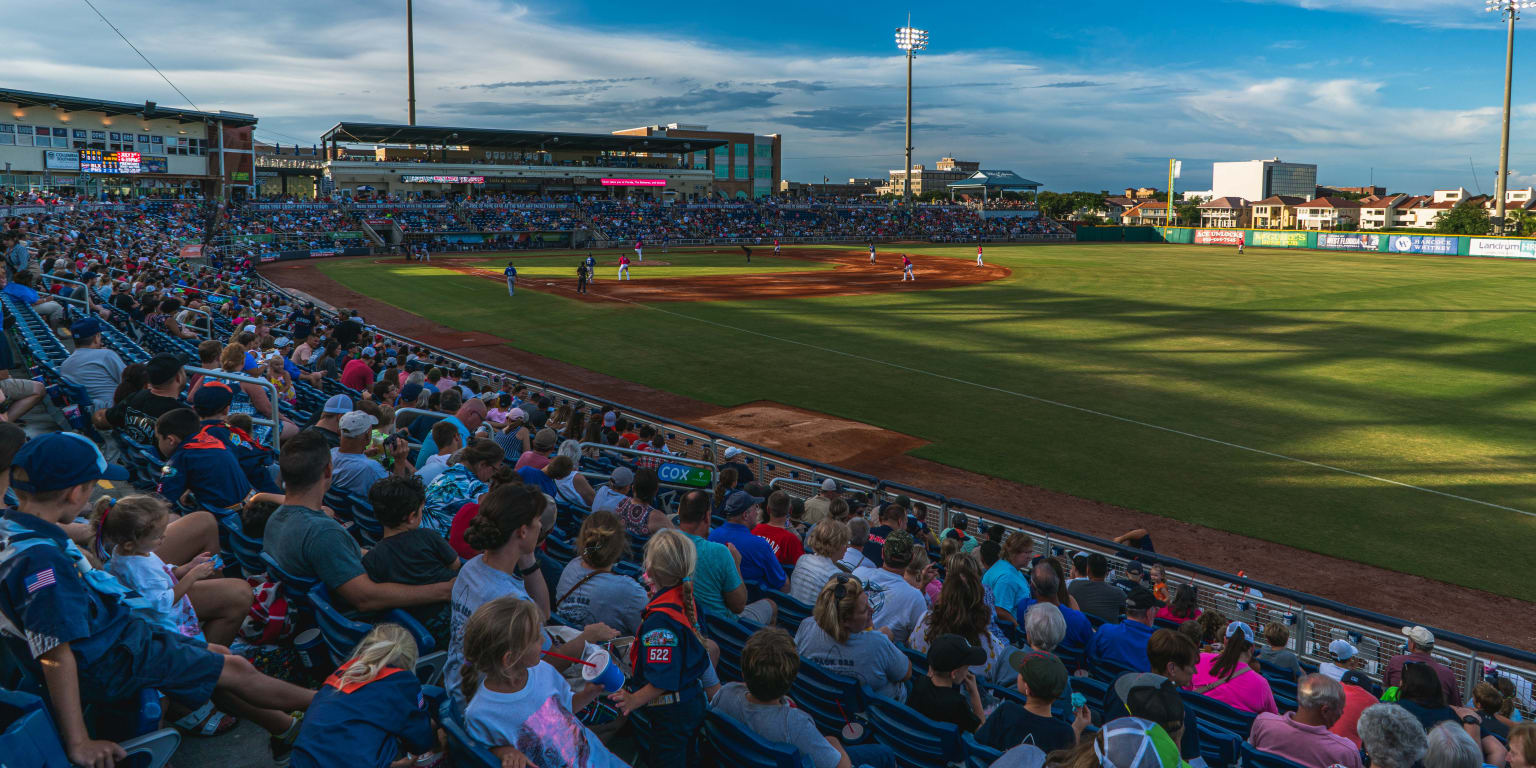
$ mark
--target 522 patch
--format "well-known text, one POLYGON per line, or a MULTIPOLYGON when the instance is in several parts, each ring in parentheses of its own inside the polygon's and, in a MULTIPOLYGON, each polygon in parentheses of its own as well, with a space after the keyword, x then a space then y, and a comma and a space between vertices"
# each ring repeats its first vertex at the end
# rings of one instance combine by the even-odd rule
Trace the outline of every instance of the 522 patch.
POLYGON ((660 647, 648 648, 648 654, 647 659, 648 663, 654 663, 663 664, 670 663, 672 651, 672 648, 660 647))

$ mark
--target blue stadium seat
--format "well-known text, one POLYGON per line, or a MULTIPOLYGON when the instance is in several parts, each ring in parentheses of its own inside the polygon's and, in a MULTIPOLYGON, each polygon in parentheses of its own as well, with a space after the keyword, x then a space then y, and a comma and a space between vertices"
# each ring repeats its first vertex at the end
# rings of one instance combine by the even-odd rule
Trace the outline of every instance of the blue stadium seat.
POLYGON ((263 552, 260 556, 266 572, 283 587, 285 593, 292 607, 299 607, 307 605, 308 595, 319 584, 318 580, 298 577, 284 570, 270 554, 263 552))
POLYGON ((964 751, 958 726, 950 723, 938 723, 893 700, 872 694, 869 699, 868 715, 869 725, 877 741, 891 748, 896 755, 898 764, 906 768, 929 768, 936 765, 944 765, 964 759, 964 751))
POLYGON ((1057 647, 1054 652, 1067 668, 1069 673, 1085 667, 1087 655, 1086 647, 1063 644, 1057 647))
POLYGON ((1241 745, 1241 762, 1244 768, 1306 768, 1306 767, 1280 756, 1261 751, 1245 741, 1241 745))
POLYGON ((1180 693, 1187 707, 1193 708, 1198 714, 1201 720, 1223 728, 1246 740, 1257 714, 1237 709, 1204 695, 1181 689, 1180 693))
POLYGON ((841 730, 848 720, 855 720, 866 711, 867 705, 864 690, 857 680, 834 673, 812 660, 801 658, 799 673, 791 686, 790 696, 798 708, 810 714, 823 734, 840 736, 841 730))
POLYGON ((246 575, 252 575, 264 572, 267 568, 261 558, 262 548, 262 540, 248 536, 243 529, 243 524, 238 514, 218 518, 221 534, 221 542, 224 546, 226 554, 230 555, 246 575))
POLYGON ((965 768, 988 768, 1001 757, 1002 752, 977 742, 971 733, 963 733, 962 738, 962 744, 965 752, 964 763, 965 768))
POLYGON ((449 757, 456 768, 500 768, 502 762, 492 754, 487 746, 476 741, 466 732, 461 714, 455 706, 453 700, 449 697, 439 708, 439 721, 446 734, 449 757))
POLYGON ((812 614, 813 606, 804 603, 781 591, 775 590, 765 590, 765 595, 777 605, 777 625, 787 631, 792 635, 797 631, 801 623, 812 614))
POLYGON ((1225 728, 1208 723, 1200 719, 1198 725, 1201 757, 1213 768, 1236 765, 1239 759, 1243 739, 1225 728))
MULTIPOLYGON (((335 664, 339 664, 348 658, 359 643, 375 625, 367 621, 347 617, 334 601, 325 585, 315 585, 308 594, 308 603, 313 608, 317 625, 335 664)), ((435 642, 418 621, 402 610, 392 610, 377 617, 378 621, 385 621, 400 624, 417 640, 419 654, 427 654, 433 650, 435 642)))
MULTIPOLYGON (((0 755, 4 756, 5 765, 28 766, 35 768, 72 768, 44 700, 31 694, 0 689, 0 740, 0 755)), ((128 754, 129 760, 120 764, 141 766, 145 768, 160 768, 168 762, 180 744, 181 736, 176 730, 167 728, 118 742, 128 754)))
POLYGON ((721 650, 717 671, 722 681, 727 682, 741 681, 740 657, 742 649, 747 639, 761 627, 753 622, 733 617, 721 617, 706 613, 705 625, 711 638, 717 642, 721 650))
POLYGON ((904 645, 898 645, 898 647, 908 659, 912 667, 914 676, 926 675, 928 668, 928 660, 926 654, 917 651, 904 645))
POLYGON ((807 758, 791 745, 764 740, 736 720, 718 712, 710 711, 705 719, 703 732, 706 764, 712 758, 716 766, 731 766, 735 768, 810 768, 811 764, 807 758))

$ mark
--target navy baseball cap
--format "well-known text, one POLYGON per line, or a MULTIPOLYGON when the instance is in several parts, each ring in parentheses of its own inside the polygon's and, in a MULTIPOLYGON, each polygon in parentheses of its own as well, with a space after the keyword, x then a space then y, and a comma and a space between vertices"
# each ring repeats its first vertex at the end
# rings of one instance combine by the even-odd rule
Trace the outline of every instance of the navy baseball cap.
POLYGON ((753 495, 743 490, 736 490, 729 494, 726 499, 723 510, 723 517, 736 517, 747 511, 754 505, 762 502, 764 497, 753 495))
POLYGON ((102 329, 100 321, 96 316, 88 316, 74 322, 70 327, 70 332, 71 336, 77 339, 82 339, 101 334, 102 329))
POLYGON ((128 479, 128 472, 122 467, 108 463, 96 445, 83 436, 75 433, 51 433, 30 440, 17 453, 12 462, 12 485, 19 490, 29 492, 45 492, 69 488, 101 479, 124 481, 128 479))
POLYGON ((234 395, 230 387, 221 381, 205 381, 198 389, 193 398, 193 405, 201 414, 205 413, 210 414, 217 413, 230 405, 234 395))

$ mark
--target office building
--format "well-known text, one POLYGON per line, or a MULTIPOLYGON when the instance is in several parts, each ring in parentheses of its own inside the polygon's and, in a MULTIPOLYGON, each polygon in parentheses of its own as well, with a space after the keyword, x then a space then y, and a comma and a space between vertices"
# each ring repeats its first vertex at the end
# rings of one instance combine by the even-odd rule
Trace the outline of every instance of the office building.
POLYGON ((1240 162, 1213 162, 1213 180, 1211 194, 1215 197, 1234 197, 1250 200, 1263 200, 1275 196, 1296 196, 1307 200, 1312 199, 1317 187, 1317 166, 1310 164, 1286 163, 1278 158, 1240 162))

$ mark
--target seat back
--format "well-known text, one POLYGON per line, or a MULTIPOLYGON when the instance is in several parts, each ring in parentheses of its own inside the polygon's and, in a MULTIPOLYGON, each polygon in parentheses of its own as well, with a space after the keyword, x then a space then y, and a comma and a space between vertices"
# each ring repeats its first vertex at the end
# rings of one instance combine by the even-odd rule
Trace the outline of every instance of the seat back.
POLYGON ((976 741, 973 735, 965 732, 962 737, 962 744, 965 752, 964 763, 965 768, 988 768, 1001 757, 1002 752, 993 748, 983 745, 976 741))
POLYGON ((710 711, 704 722, 704 735, 706 751, 706 764, 712 754, 716 765, 737 768, 811 768, 807 758, 791 745, 765 740, 753 733, 737 720, 718 712, 710 711))
POLYGON ((1197 721, 1201 756, 1209 767, 1218 768, 1236 765, 1239 759, 1243 739, 1226 729, 1206 722, 1201 719, 1197 721))
POLYGON ((798 708, 809 713, 823 733, 838 734, 849 719, 854 719, 868 708, 863 689, 857 680, 834 673, 818 663, 802 658, 799 673, 792 685, 790 695, 798 708))
POLYGON ((338 665, 349 658, 359 642, 373 628, 371 624, 347 618, 337 606, 333 603, 329 592, 323 584, 318 584, 309 590, 308 599, 314 611, 317 625, 334 664, 338 665))
POLYGON ((243 531, 243 523, 238 515, 228 515, 217 519, 222 534, 221 539, 226 548, 226 553, 232 557, 246 575, 252 575, 266 571, 267 567, 262 559, 262 540, 248 535, 243 531))
POLYGON ((764 594, 777 605, 777 625, 793 635, 798 629, 801 623, 812 614, 813 606, 804 603, 781 591, 775 590, 766 590, 764 594))
POLYGON ((487 746, 476 741, 467 733, 461 716, 450 697, 439 708, 440 723, 446 734, 448 751, 452 764, 458 768, 500 768, 502 762, 492 754, 487 746))
POLYGON ((708 613, 705 618, 705 624, 711 638, 715 640, 720 647, 720 656, 716 671, 724 682, 742 681, 740 663, 741 652, 747 639, 761 627, 752 622, 731 617, 721 617, 708 613))
POLYGON ((896 755, 898 764, 906 768, 928 768, 935 765, 944 765, 962 760, 964 756, 959 727, 951 723, 938 723, 893 700, 877 695, 871 695, 867 712, 870 729, 879 742, 891 748, 896 755))
POLYGON ((352 530, 355 536, 364 546, 370 546, 378 542, 383 536, 383 526, 374 515, 371 503, 367 500, 349 492, 348 496, 351 507, 353 525, 352 530))
POLYGON ((260 556, 264 568, 269 575, 283 586, 285 592, 291 603, 307 604, 309 592, 319 584, 318 580, 299 577, 283 569, 271 555, 263 551, 260 556))
POLYGON ((1232 732, 1241 738, 1246 739, 1257 713, 1246 712, 1204 695, 1182 689, 1179 694, 1183 697, 1186 706, 1194 709, 1203 720, 1232 732))
POLYGON ((1277 755, 1261 751, 1245 741, 1241 745, 1241 761, 1244 768, 1304 768, 1306 767, 1277 755))

